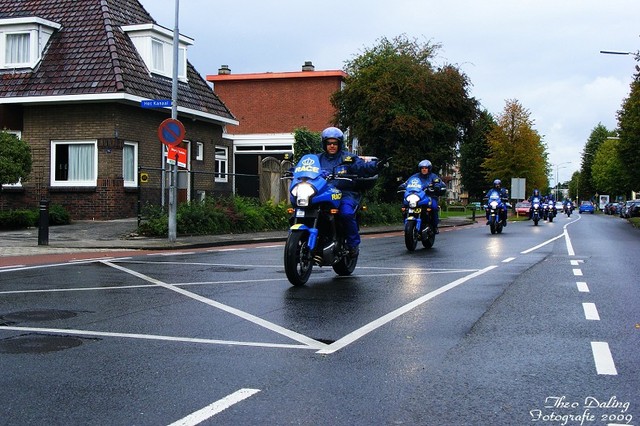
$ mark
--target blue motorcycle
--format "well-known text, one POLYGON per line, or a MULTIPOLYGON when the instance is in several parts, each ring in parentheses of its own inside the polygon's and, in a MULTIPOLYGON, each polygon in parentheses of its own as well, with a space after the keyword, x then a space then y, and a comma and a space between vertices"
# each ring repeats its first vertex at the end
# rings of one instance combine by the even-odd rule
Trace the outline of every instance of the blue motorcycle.
POLYGON ((530 214, 535 226, 537 226, 539 222, 542 218, 543 217, 542 210, 543 209, 542 205, 542 201, 540 197, 533 197, 532 200, 530 210, 531 208, 531 212, 530 214))
POLYGON ((409 180, 404 190, 402 210, 404 219, 404 234, 406 247, 410 252, 416 249, 418 241, 421 241, 424 248, 431 248, 435 241, 435 233, 431 226, 434 212, 432 196, 437 195, 432 187, 423 188, 422 184, 418 178, 409 180))
POLYGON ((291 172, 283 177, 292 179, 289 186, 291 209, 290 227, 284 250, 284 265, 286 276, 293 286, 302 286, 308 281, 314 265, 321 266, 331 266, 336 273, 341 276, 350 275, 355 270, 359 254, 350 255, 346 243, 346 236, 338 214, 343 193, 332 183, 338 179, 354 180, 360 189, 371 184, 377 177, 361 178, 351 175, 327 173, 321 169, 319 157, 313 153, 303 156, 291 172))
POLYGON ((490 192, 485 209, 488 214, 488 221, 487 223, 490 227, 491 234, 502 233, 503 227, 505 226, 507 218, 507 211, 508 205, 503 202, 500 192, 493 190, 495 191, 490 192))

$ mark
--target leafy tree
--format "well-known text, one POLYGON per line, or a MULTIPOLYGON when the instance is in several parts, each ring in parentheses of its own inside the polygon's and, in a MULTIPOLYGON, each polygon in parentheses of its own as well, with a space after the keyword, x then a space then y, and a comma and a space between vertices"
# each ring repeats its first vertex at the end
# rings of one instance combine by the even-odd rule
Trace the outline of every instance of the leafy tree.
POLYGON ((568 198, 577 201, 579 197, 580 185, 580 171, 575 171, 572 175, 571 179, 568 184, 568 198))
POLYGON ((298 162, 300 158, 309 153, 319 153, 322 149, 321 134, 317 132, 313 132, 305 128, 299 128, 294 130, 294 163, 298 162))
MULTIPOLYGON (((337 110, 336 119, 342 128, 350 128, 351 136, 357 138, 365 153, 382 158, 393 157, 390 173, 406 177, 415 172, 419 161, 426 158, 433 162, 435 172, 456 160, 458 145, 476 113, 477 101, 468 95, 469 83, 467 77, 451 64, 436 68, 431 62, 440 45, 427 43, 422 44, 403 35, 391 40, 382 37, 377 45, 344 64, 347 75, 344 89, 333 94, 332 101, 337 110)), ((385 185, 388 189, 387 198, 396 197, 394 185, 385 185)))
POLYGON ((526 178, 526 194, 530 194, 535 187, 543 191, 548 187, 548 176, 549 166, 547 158, 546 147, 537 131, 533 129, 533 122, 530 118, 530 113, 516 100, 507 100, 503 112, 497 119, 497 124, 488 135, 488 140, 490 153, 483 163, 487 189, 490 182, 497 178, 504 182, 503 187, 508 185, 512 178, 526 178))
POLYGON ((620 143, 618 139, 611 138, 604 141, 597 150, 591 171, 592 173, 592 180, 599 193, 607 194, 611 195, 611 199, 615 199, 615 195, 621 195, 625 193, 625 173, 622 167, 622 163, 618 148, 620 143))
POLYGON ((580 178, 580 194, 583 199, 589 199, 599 190, 593 182, 592 173, 592 169, 596 154, 599 148, 607 139, 607 138, 616 136, 616 132, 608 130, 605 126, 599 123, 592 131, 586 144, 582 154, 582 158, 580 178))
POLYGON ((631 84, 631 90, 628 98, 624 100, 622 108, 618 113, 618 120, 620 143, 618 147, 623 168, 627 178, 627 192, 640 190, 640 80, 640 76, 636 75, 634 80, 631 84))
POLYGON ((490 151, 487 136, 496 124, 495 120, 487 110, 482 110, 473 121, 470 130, 464 134, 462 142, 460 146, 460 160, 461 182, 463 186, 469 195, 469 200, 481 200, 487 189, 485 182, 484 170, 482 166, 484 159, 488 156, 490 151))
POLYGON ((28 145, 23 141, 14 135, 4 131, 0 131, 0 184, 13 184, 26 179, 31 170, 32 162, 31 153, 28 145))

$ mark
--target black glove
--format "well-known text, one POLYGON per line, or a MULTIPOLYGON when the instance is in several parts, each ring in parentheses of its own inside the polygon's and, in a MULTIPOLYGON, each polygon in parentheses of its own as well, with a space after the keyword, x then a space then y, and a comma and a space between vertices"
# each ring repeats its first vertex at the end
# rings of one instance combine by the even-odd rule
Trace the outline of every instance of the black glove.
POLYGON ((377 161, 376 167, 378 171, 382 170, 382 169, 390 167, 389 166, 389 160, 392 158, 388 158, 386 159, 382 159, 377 161))

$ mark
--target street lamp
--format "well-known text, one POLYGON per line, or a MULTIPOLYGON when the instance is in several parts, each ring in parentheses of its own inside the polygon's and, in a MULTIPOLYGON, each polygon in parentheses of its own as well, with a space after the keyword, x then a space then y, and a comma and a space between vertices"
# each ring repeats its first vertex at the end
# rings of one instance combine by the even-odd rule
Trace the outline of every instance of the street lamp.
POLYGON ((571 162, 572 161, 567 161, 569 162, 565 162, 554 165, 556 166, 556 187, 555 194, 556 202, 558 199, 559 181, 559 176, 558 178, 559 172, 559 166, 566 164, 570 164, 571 162))

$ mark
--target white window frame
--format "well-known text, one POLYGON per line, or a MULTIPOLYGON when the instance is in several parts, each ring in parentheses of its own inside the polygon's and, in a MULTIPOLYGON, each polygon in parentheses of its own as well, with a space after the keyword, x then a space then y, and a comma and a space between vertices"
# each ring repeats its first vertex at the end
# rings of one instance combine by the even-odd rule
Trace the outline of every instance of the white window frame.
POLYGON ((37 17, 22 17, 18 18, 0 18, 0 69, 30 68, 34 68, 40 60, 44 49, 50 38, 55 31, 61 28, 60 24, 37 17), (28 44, 28 56, 25 61, 15 62, 11 62, 7 52, 9 46, 8 37, 14 35, 26 35, 29 37, 28 44))
MULTIPOLYGON (((154 24, 139 24, 135 25, 124 26, 123 30, 128 34, 150 72, 156 74, 171 78, 173 73, 173 31, 154 24)), ((187 50, 188 46, 193 44, 193 40, 183 35, 179 35, 178 58, 178 79, 187 82, 187 50)))
POLYGON ((204 144, 201 142, 196 142, 196 160, 202 161, 204 158, 204 144))
POLYGON ((125 141, 123 149, 123 170, 122 168, 124 183, 124 187, 138 187, 138 143, 125 141), (126 177, 125 170, 126 166, 125 161, 125 147, 133 147, 133 180, 127 180, 126 177))
POLYGON ((223 183, 227 183, 229 180, 229 148, 224 146, 219 146, 215 145, 215 168, 216 172, 220 172, 225 174, 215 174, 215 182, 223 183), (224 170, 221 168, 224 164, 224 170))
POLYGON ((98 162, 98 157, 97 140, 84 140, 80 141, 60 140, 51 141, 51 152, 50 175, 50 185, 53 187, 93 187, 97 186, 98 162), (92 178, 84 180, 56 180, 56 165, 57 161, 56 156, 56 147, 60 145, 91 145, 93 148, 93 163, 92 178))

